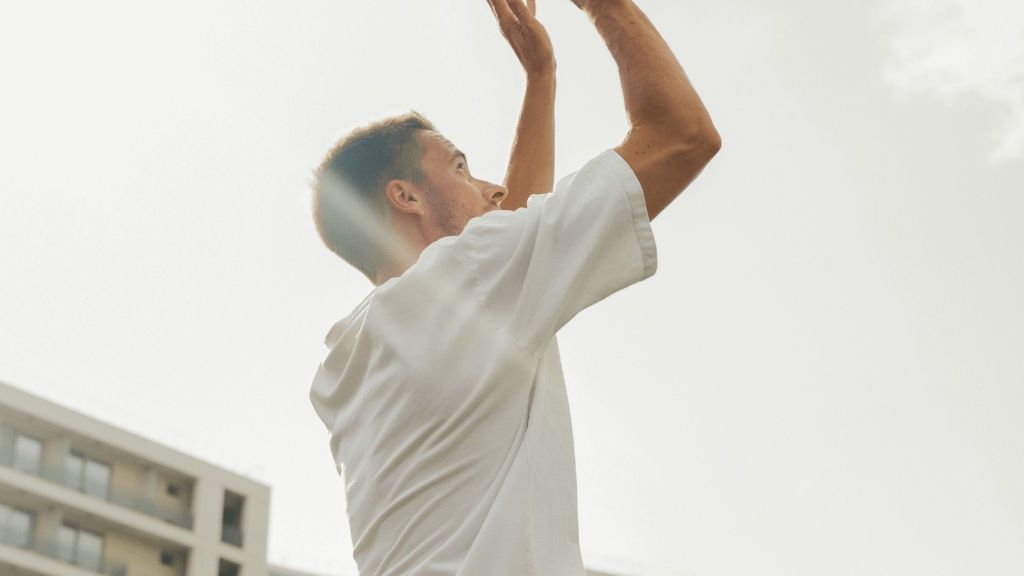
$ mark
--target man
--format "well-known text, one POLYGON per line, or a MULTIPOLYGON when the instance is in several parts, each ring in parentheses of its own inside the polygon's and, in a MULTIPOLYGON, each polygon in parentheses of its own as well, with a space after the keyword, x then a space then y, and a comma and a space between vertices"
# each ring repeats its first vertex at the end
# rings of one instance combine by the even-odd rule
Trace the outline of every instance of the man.
POLYGON ((594 158, 550 193, 553 165, 554 60, 548 35, 536 19, 532 0, 488 0, 500 27, 527 72, 527 90, 505 187, 478 179, 470 172, 464 155, 415 112, 355 131, 331 151, 318 172, 314 198, 318 230, 327 245, 366 274, 377 286, 349 317, 337 323, 326 338, 330 351, 317 372, 310 394, 315 409, 331 433, 330 444, 339 472, 344 474, 354 553, 361 575, 494 575, 581 576, 584 572, 579 551, 572 434, 555 333, 580 310, 655 272, 656 254, 650 223, 699 173, 720 147, 720 140, 703 105, 667 45, 632 0, 571 0, 591 18, 618 64, 630 129, 622 144, 594 158))

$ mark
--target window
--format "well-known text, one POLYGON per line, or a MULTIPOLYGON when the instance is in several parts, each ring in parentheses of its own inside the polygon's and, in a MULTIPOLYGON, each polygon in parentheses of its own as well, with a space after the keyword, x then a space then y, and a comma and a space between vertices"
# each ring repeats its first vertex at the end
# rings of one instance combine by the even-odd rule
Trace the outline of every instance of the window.
POLYGON ((85 456, 80 453, 72 450, 67 456, 65 460, 64 483, 67 487, 77 490, 81 487, 83 473, 85 462, 85 456))
POLYGON ((74 563, 78 530, 73 527, 63 523, 57 530, 56 539, 56 559, 66 563, 74 563))
POLYGON ((167 552, 162 552, 160 558, 161 564, 171 566, 174 564, 174 554, 167 552))
POLYGON ((106 500, 108 495, 108 488, 110 477, 110 467, 106 464, 92 459, 77 451, 71 451, 65 458, 64 482, 65 486, 96 497, 106 500))
POLYGON ((102 536, 85 530, 81 530, 73 524, 65 523, 57 529, 56 548, 57 559, 67 563, 74 564, 93 571, 99 571, 102 563, 102 549, 103 543, 102 536))
POLYGON ((107 492, 110 476, 110 469, 108 465, 90 459, 86 459, 84 470, 85 471, 82 491, 87 494, 103 499, 107 499, 107 492))
POLYGON ((222 541, 231 544, 235 546, 242 547, 243 537, 241 529, 242 523, 242 517, 245 497, 228 491, 225 491, 222 521, 222 541))
POLYGON ((82 530, 79 534, 78 540, 76 564, 84 568, 94 571, 99 571, 102 560, 102 549, 103 543, 102 536, 82 530))
POLYGON ((28 510, 0 504, 0 542, 27 549, 32 541, 32 535, 34 520, 34 513, 28 510))
POLYGON ((23 434, 19 434, 15 441, 15 449, 14 468, 33 475, 40 475, 40 470, 42 447, 42 441, 23 434))
POLYGON ((167 493, 171 496, 177 497, 180 493, 180 487, 175 484, 167 484, 167 493))
POLYGON ((240 567, 239 565, 223 559, 220 559, 219 565, 218 576, 239 576, 240 571, 240 567))

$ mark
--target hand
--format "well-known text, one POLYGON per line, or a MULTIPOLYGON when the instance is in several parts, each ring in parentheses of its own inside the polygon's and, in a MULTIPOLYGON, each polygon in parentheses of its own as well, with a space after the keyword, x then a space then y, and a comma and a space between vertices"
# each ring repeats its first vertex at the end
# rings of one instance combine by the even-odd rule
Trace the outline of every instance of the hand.
POLYGON ((554 74, 555 64, 552 45, 545 29, 535 17, 536 11, 535 0, 526 0, 526 4, 521 0, 488 0, 502 33, 516 54, 528 76, 554 74))

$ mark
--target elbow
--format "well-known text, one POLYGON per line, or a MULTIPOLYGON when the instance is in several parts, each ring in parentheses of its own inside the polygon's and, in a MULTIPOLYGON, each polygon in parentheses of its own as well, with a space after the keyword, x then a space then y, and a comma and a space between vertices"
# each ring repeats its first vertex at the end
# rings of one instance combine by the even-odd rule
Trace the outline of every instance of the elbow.
POLYGON ((722 146, 722 140, 720 135, 713 125, 709 123, 709 127, 705 130, 702 138, 704 147, 708 154, 709 159, 715 156, 720 150, 722 146))
POLYGON ((686 138, 687 146, 698 154, 705 157, 709 160, 715 156, 721 148, 722 144, 721 136, 709 118, 707 118, 695 126, 691 127, 686 138))
POLYGON ((722 145, 722 139, 716 128, 708 121, 696 127, 691 125, 687 130, 680 130, 676 145, 673 148, 676 156, 688 157, 692 162, 701 162, 706 165, 720 150, 722 145))

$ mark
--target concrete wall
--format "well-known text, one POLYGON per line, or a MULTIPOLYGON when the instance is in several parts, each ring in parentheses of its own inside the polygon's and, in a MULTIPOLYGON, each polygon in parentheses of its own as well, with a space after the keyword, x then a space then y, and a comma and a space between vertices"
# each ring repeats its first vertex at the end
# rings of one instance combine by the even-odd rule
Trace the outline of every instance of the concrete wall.
MULTIPOLYGON (((129 565, 129 576, 216 576, 220 558, 242 565, 243 576, 267 576, 266 554, 270 490, 267 486, 36 397, 0 382, 0 423, 5 428, 15 427, 44 441, 44 461, 55 467, 61 466, 63 456, 72 448, 111 467, 110 489, 146 499, 165 509, 192 512, 194 524, 190 530, 175 526, 153 516, 76 492, 53 482, 0 466, 0 482, 51 505, 38 507, 37 528, 49 535, 65 516, 92 515, 109 521, 103 530, 105 552, 110 558, 129 565), (222 515, 225 490, 246 497, 242 518, 243 547, 222 542, 222 515), (183 556, 174 568, 160 564, 160 554, 163 549, 180 550, 183 556), (168 493, 169 483, 180 487, 177 497, 168 493)), ((3 433, 0 442, 6 444, 11 434, 3 433)))
POLYGON ((161 555, 166 549, 152 545, 148 545, 134 539, 130 539, 120 535, 111 535, 106 538, 104 545, 106 556, 112 560, 126 564, 128 576, 184 576, 186 568, 186 559, 183 554, 174 554, 174 564, 170 566, 161 563, 161 555))
POLYGON ((104 462, 111 467, 111 478, 110 487, 123 493, 141 496, 142 472, 138 466, 130 462, 116 460, 113 462, 104 462))
POLYGON ((191 510, 192 492, 192 482, 176 481, 169 478, 157 472, 156 480, 157 482, 155 494, 155 500, 158 505, 164 508, 181 512, 187 512, 191 510), (179 492, 177 496, 169 494, 168 487, 172 484, 176 486, 179 492))

